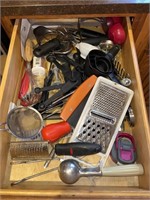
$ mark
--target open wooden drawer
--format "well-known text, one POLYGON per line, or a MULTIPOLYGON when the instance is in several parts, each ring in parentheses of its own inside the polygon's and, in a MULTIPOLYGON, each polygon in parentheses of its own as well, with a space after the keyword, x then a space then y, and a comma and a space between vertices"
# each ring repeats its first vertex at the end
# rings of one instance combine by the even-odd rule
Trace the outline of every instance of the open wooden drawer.
MULTIPOLYGON (((91 198, 92 199, 119 199, 123 198, 127 199, 131 198, 138 199, 150 199, 150 137, 149 128, 143 95, 139 71, 136 54, 132 32, 132 28, 128 17, 125 21, 127 34, 127 38, 122 50, 122 60, 124 68, 129 72, 132 80, 132 84, 131 88, 135 93, 132 102, 132 106, 134 110, 136 118, 135 127, 129 130, 134 135, 137 149, 138 158, 137 162, 142 164, 144 168, 144 175, 131 177, 102 177, 96 178, 95 185, 87 178, 81 178, 75 185, 65 185, 59 179, 57 171, 31 180, 18 185, 11 187, 10 184, 12 180, 18 180, 36 173, 43 171, 43 163, 28 164, 11 166, 10 163, 9 147, 10 141, 10 134, 6 132, 0 133, 0 174, 1 184, 0 195, 9 196, 14 200, 14 196, 20 197, 39 197, 39 199, 46 198, 61 199, 59 198, 70 199, 81 199, 79 198, 87 199, 91 198)), ((21 56, 20 47, 19 20, 16 20, 14 27, 7 59, 3 77, 0 90, 0 122, 5 122, 7 117, 8 108, 10 102, 16 102, 18 97, 18 93, 22 76, 24 69, 24 62, 21 56)), ((51 168, 59 164, 58 161, 55 161, 48 167, 51 168)))

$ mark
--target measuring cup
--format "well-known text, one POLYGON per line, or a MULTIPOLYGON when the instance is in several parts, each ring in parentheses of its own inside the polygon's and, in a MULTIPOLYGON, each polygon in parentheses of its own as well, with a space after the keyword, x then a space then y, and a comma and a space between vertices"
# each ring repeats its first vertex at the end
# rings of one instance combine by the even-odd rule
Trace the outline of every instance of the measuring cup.
POLYGON ((120 46, 119 45, 115 45, 108 51, 107 55, 105 52, 98 50, 94 50, 90 51, 87 57, 86 58, 85 66, 84 67, 84 71, 87 76, 96 75, 97 77, 100 76, 108 77, 112 80, 118 83, 120 83, 120 82, 116 77, 114 73, 114 69, 113 60, 116 55, 119 51, 120 50, 120 46))

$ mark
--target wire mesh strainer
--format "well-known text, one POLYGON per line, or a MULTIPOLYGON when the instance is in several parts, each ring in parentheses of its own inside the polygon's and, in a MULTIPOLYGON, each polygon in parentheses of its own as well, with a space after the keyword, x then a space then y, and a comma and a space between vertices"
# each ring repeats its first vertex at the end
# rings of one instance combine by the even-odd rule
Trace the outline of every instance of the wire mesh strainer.
MULTIPOLYGON (((43 121, 42 117, 38 111, 31 107, 26 107, 18 106, 20 107, 16 107, 9 112, 8 114, 6 123, 0 124, 2 125, 6 124, 6 128, 5 130, 7 130, 12 133, 15 137, 22 139, 35 139, 38 137, 41 130, 43 126, 43 121)), ((0 129, 0 130, 4 130, 4 129, 0 129)))

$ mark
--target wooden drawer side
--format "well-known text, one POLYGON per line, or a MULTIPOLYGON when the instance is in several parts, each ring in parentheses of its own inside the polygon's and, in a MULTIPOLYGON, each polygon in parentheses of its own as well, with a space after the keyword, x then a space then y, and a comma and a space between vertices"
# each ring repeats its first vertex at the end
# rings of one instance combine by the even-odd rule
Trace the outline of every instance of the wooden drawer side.
MULTIPOLYGON (((5 66, 2 81, 0 88, 0 122, 6 122, 7 115, 10 102, 14 102, 14 99, 17 99, 18 91, 18 86, 20 83, 20 79, 22 75, 23 63, 23 61, 21 57, 20 46, 20 39, 18 33, 18 28, 19 20, 17 20, 14 26, 13 32, 12 36, 5 66)), ((1 185, 4 180, 5 174, 6 164, 8 153, 9 146, 10 134, 5 131, 2 131, 4 132, 0 134, 0 160, 4 162, 0 162, 0 175, 1 173, 0 179, 0 181, 1 185)))
POLYGON ((149 130, 147 113, 144 98, 141 80, 138 63, 135 48, 132 30, 129 18, 127 18, 128 34, 122 53, 123 57, 124 65, 129 73, 130 73, 132 81, 132 88, 135 93, 134 92, 134 97, 132 101, 132 106, 134 110, 136 123, 135 121, 135 126, 133 129, 133 133, 135 136, 136 143, 137 149, 138 161, 143 164, 145 172, 144 175, 139 177, 139 184, 141 188, 144 188, 149 189, 150 187, 150 176, 149 172, 150 166, 150 134, 149 130))

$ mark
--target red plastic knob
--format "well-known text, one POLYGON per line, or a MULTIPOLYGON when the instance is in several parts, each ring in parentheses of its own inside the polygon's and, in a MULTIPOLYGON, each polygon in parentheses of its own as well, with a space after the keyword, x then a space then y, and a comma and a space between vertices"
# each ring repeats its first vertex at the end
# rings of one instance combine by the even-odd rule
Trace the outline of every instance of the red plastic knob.
POLYGON ((126 36, 123 26, 119 23, 115 24, 109 28, 108 34, 108 38, 114 42, 114 44, 123 44, 125 42, 126 36))

